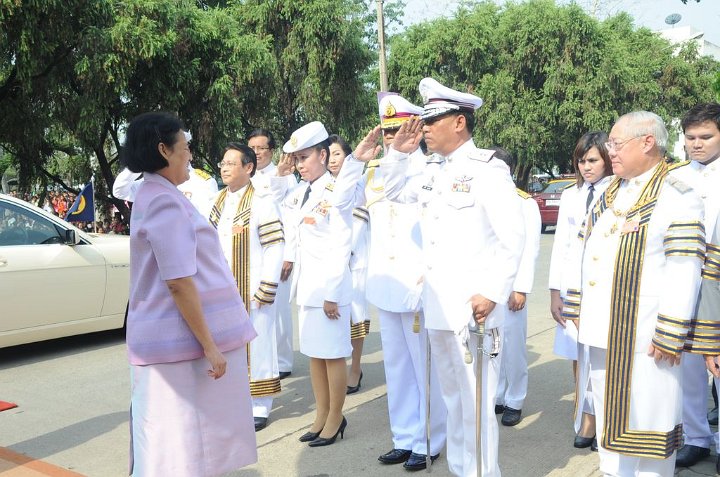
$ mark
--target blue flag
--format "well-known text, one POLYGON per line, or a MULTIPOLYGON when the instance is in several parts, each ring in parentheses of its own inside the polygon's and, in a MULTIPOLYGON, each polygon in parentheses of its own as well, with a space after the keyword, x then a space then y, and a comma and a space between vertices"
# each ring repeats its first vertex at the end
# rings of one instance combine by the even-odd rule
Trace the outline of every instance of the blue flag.
POLYGON ((93 184, 92 181, 85 186, 77 197, 75 201, 68 211, 65 220, 69 222, 75 221, 94 222, 95 218, 94 211, 94 203, 93 184))

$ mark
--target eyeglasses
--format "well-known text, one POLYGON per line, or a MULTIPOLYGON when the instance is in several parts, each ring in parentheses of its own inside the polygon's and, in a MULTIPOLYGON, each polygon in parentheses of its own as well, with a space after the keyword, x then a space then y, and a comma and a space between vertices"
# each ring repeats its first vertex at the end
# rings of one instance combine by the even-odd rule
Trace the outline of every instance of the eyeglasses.
POLYGON ((623 141, 618 141, 612 140, 604 143, 604 144, 608 151, 619 151, 631 140, 647 136, 647 133, 642 135, 636 136, 630 138, 623 141))
POLYGON ((234 167, 240 164, 241 163, 236 162, 228 161, 230 162, 222 161, 218 163, 217 162, 217 167, 221 169, 224 167, 234 167))
POLYGON ((268 146, 250 146, 251 149, 255 152, 266 151, 270 149, 270 147, 268 146))

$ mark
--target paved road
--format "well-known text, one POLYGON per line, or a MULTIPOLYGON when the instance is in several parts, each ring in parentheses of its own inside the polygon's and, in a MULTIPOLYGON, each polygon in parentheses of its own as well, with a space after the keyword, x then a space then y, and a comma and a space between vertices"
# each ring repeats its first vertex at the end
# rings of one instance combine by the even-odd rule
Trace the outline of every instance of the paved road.
MULTIPOLYGON (((0 447, 4 447, 92 477, 127 476, 129 377, 124 345, 120 333, 109 332, 0 350, 0 399, 18 403, 18 408, 0 413, 0 447)), ((375 319, 366 342, 363 363, 364 376, 361 391, 348 397, 345 407, 349 424, 344 439, 329 447, 311 449, 296 440, 313 421, 312 396, 306 358, 296 352, 296 367, 291 377, 283 381, 283 391, 276 400, 269 427, 257 434, 260 462, 225 477, 251 477, 298 476, 307 477, 394 476, 409 475, 399 466, 382 466, 375 459, 392 447, 388 426, 382 354, 377 323, 375 319)), ((581 477, 598 475, 596 454, 572 448, 573 381, 570 364, 551 355, 554 323, 548 316, 548 295, 545 290, 549 255, 553 237, 552 233, 543 235, 537 268, 535 293, 529 299, 528 351, 530 366, 529 395, 523 412, 524 420, 514 428, 501 427, 500 465, 505 477, 581 477)), ((715 475, 713 456, 694 468, 682 471, 679 475, 715 475)), ((432 466, 432 474, 441 477, 450 476, 444 455, 432 466)))

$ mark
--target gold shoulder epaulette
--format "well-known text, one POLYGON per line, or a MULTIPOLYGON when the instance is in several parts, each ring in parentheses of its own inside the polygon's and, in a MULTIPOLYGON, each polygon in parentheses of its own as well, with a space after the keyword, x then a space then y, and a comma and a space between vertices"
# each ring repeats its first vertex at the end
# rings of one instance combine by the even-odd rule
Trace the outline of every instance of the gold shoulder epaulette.
POLYGON ((201 178, 205 180, 209 180, 211 177, 211 175, 202 169, 196 168, 194 170, 197 175, 201 178))
POLYGON ((524 199, 528 199, 531 198, 531 195, 524 191, 518 188, 516 188, 516 191, 519 196, 524 199))
POLYGON ((687 161, 676 162, 678 163, 673 163, 669 164, 668 169, 670 171, 687 165, 690 164, 690 161, 685 160, 687 161))
POLYGON ((326 190, 333 191, 334 189, 334 184, 335 183, 331 182, 327 184, 325 188, 326 190))
POLYGON ((693 189, 691 186, 679 179, 673 176, 668 175, 666 179, 666 183, 667 183, 681 193, 685 193, 693 189))

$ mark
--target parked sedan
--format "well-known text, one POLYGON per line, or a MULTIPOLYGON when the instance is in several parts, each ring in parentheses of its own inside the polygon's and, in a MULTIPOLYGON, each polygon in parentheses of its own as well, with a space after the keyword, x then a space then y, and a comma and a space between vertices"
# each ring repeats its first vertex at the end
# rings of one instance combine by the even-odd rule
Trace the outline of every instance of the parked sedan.
POLYGON ((544 232, 548 226, 555 226, 557 222, 561 193, 568 187, 576 183, 576 179, 572 178, 550 180, 541 191, 532 196, 538 204, 540 211, 542 223, 542 232, 544 232))
POLYGON ((0 193, 0 348, 61 337, 123 327, 129 295, 129 237, 118 235, 102 235, 85 233, 71 224, 28 203, 0 193))

